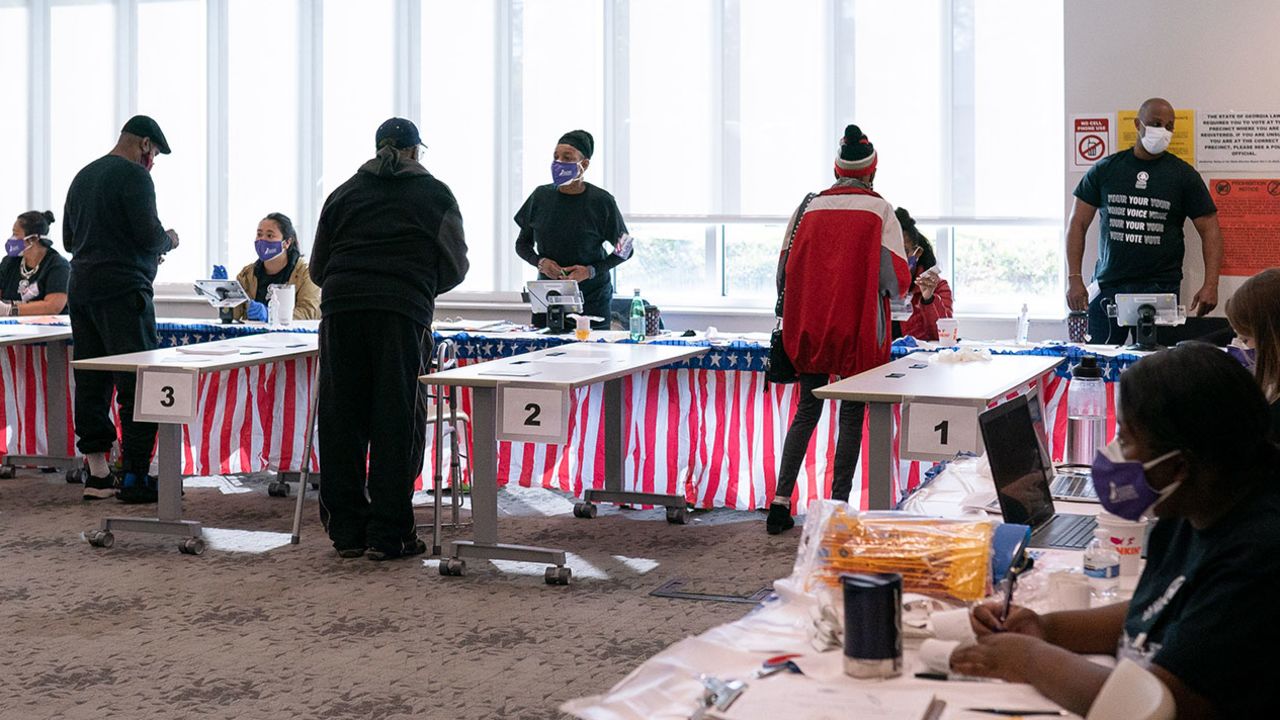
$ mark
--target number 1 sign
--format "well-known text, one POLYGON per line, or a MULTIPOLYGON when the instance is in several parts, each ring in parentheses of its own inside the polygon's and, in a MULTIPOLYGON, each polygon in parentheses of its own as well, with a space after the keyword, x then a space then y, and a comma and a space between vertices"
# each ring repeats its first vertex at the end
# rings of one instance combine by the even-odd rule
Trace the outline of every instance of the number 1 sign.
POLYGON ((901 455, 904 459, 925 460, 951 460, 960 452, 980 452, 978 429, 979 409, 971 406, 908 402, 904 404, 901 455))
POLYGON ((568 419, 570 407, 569 390, 568 386, 546 385, 516 385, 507 383, 497 386, 497 436, 499 440, 553 444, 566 444, 568 440, 568 419))
POLYGON ((137 421, 176 424, 187 424, 195 421, 197 415, 198 369, 150 366, 137 368, 134 417, 137 421))

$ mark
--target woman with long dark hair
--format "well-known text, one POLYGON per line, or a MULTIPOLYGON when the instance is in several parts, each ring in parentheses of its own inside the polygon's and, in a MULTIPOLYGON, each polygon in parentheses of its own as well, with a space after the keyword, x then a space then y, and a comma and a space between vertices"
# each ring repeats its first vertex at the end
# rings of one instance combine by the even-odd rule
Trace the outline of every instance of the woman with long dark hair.
POLYGON ((303 260, 296 231, 290 218, 277 212, 268 215, 259 222, 255 239, 255 250, 259 259, 241 269, 237 279, 251 300, 233 309, 234 319, 243 320, 266 321, 271 285, 292 285, 296 290, 295 303, 292 320, 320 319, 320 290, 310 278, 307 262, 303 260))

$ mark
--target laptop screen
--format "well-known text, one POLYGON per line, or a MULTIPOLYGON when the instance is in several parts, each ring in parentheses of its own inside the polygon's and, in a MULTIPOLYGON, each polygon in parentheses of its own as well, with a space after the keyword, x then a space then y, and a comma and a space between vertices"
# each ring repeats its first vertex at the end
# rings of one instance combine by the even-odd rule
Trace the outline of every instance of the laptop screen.
POLYGON ((1040 443, 1034 428, 1027 396, 1022 396, 981 414, 979 423, 1002 513, 1006 522, 1036 526, 1049 520, 1055 512, 1050 491, 1050 467, 1045 463, 1040 443))

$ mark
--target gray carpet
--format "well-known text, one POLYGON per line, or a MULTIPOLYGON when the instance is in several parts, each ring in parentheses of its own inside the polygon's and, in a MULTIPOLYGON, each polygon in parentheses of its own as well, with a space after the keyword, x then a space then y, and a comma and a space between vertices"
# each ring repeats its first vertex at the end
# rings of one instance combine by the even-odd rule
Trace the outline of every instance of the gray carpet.
POLYGON ((722 511, 695 514, 690 526, 668 526, 660 511, 603 511, 595 521, 574 519, 568 498, 539 490, 503 491, 503 540, 570 549, 575 576, 571 587, 546 587, 540 566, 473 564, 464 578, 439 577, 435 560, 338 560, 320 529, 314 502, 309 500, 301 545, 286 544, 294 500, 269 497, 261 479, 219 480, 186 490, 186 515, 213 528, 249 529, 254 533, 209 532, 212 547, 201 557, 182 555, 171 538, 119 532, 113 549, 92 549, 80 536, 106 514, 154 515, 154 507, 123 506, 113 500, 84 503, 75 487, 34 471, 22 471, 0 487, 0 718, 386 718, 558 718, 557 706, 568 698, 603 692, 643 660, 679 639, 744 615, 748 605, 653 598, 648 593, 672 578, 686 578, 685 591, 747 596, 789 572, 800 529, 775 538, 764 534, 763 514, 722 511))

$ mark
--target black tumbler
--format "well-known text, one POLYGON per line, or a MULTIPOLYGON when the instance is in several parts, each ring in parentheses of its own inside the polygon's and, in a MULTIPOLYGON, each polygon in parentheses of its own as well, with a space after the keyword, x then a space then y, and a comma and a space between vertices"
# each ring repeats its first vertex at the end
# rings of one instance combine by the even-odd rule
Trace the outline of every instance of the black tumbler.
POLYGON ((844 672, 853 678, 872 679, 892 678, 901 674, 903 657, 902 648, 901 618, 902 580, 898 573, 877 573, 873 574, 841 574, 844 604, 844 672))

